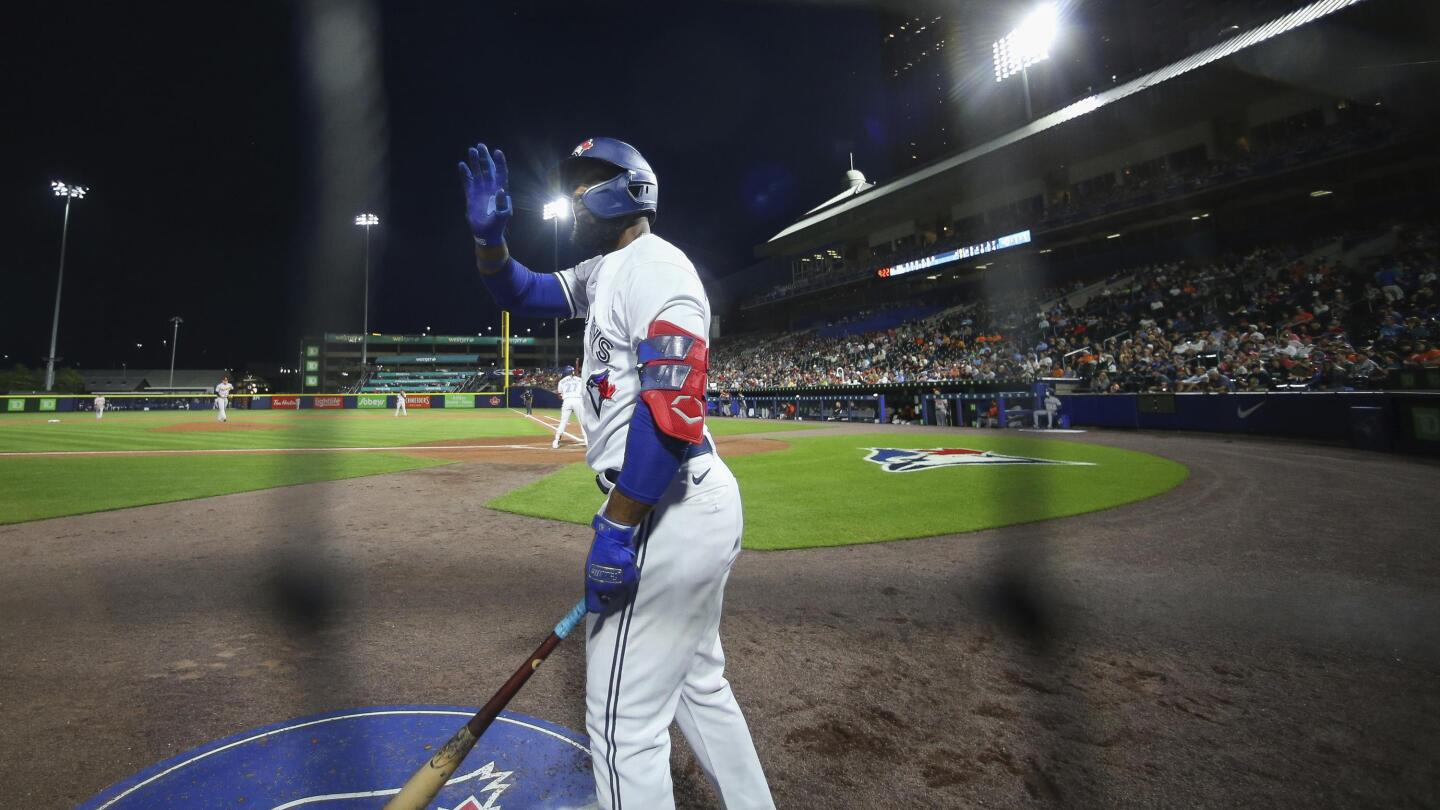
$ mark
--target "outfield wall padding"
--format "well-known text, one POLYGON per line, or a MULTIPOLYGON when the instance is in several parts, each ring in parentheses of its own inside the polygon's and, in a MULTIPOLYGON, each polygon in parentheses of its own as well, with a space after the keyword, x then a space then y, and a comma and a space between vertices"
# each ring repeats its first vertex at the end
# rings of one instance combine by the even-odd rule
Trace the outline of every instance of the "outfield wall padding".
POLYGON ((1216 432, 1348 442, 1360 447, 1440 454, 1440 393, 1356 392, 1259 392, 1220 394, 1060 394, 1061 413, 1069 415, 1071 425, 1114 428, 1216 432))

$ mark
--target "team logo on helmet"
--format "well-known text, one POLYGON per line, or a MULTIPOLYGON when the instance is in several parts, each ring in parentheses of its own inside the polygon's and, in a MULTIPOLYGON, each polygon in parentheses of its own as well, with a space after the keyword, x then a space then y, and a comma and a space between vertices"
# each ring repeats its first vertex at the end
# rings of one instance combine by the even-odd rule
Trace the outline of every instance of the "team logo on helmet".
POLYGON ((914 449, 885 448, 866 448, 870 451, 865 460, 878 464, 887 472, 900 473, 947 467, 977 465, 1004 465, 1027 464, 1081 466, 1094 466, 1093 463, 1042 459, 1002 454, 994 452, 960 448, 914 449))
POLYGON ((593 139, 587 139, 576 147, 571 154, 572 157, 576 157, 580 156, 585 152, 593 148, 594 144, 593 139))

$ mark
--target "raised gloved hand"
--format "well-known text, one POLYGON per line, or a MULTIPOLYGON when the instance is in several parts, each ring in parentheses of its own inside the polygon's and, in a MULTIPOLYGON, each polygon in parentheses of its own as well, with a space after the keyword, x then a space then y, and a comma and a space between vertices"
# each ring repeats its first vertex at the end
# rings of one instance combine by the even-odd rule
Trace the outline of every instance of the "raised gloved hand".
POLYGON ((514 211, 508 191, 508 167, 503 152, 497 149, 492 155, 484 144, 480 143, 468 150, 468 160, 458 163, 467 203, 467 218, 476 242, 483 246, 503 245, 505 229, 514 211))
POLYGON ((632 597, 639 578, 639 573, 636 567, 636 552, 634 546, 636 527, 619 524, 609 520, 602 515, 596 515, 592 524, 595 534, 585 568, 586 590, 586 607, 589 612, 608 614, 624 607, 632 597))

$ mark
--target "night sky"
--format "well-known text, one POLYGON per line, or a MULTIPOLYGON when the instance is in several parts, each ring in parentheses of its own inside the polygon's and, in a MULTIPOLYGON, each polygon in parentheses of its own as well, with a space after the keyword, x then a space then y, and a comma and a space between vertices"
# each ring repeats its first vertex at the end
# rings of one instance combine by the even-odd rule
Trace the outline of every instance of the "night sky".
POLYGON ((518 212, 510 233, 513 252, 536 269, 550 269, 551 225, 539 221, 546 169, 587 136, 606 134, 635 143, 656 169, 661 185, 658 233, 681 246, 709 279, 746 267, 755 245, 842 187, 848 152, 873 180, 887 177, 880 16, 858 7, 675 3, 386 3, 378 6, 379 81, 364 82, 374 134, 357 161, 352 129, 337 137, 319 108, 306 70, 314 54, 303 4, 256 2, 236 4, 39 4, 7 22, 5 160, 0 165, 3 218, 0 348, 5 364, 42 365, 48 344, 64 203, 48 189, 53 178, 92 187, 72 211, 59 346, 66 367, 164 367, 169 361, 169 316, 182 315, 178 366, 213 368, 292 358, 301 334, 360 330, 363 235, 353 215, 372 210, 383 218, 372 245, 371 331, 474 334, 497 317, 473 270, 455 164, 476 139, 508 152, 518 212), (349 144, 351 157, 336 164, 335 143, 349 144))

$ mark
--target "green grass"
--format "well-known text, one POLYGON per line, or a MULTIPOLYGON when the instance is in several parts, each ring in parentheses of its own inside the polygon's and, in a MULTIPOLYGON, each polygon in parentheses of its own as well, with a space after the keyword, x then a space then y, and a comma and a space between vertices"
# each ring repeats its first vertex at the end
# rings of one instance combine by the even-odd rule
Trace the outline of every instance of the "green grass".
POLYGON ((230 422, 217 426, 210 410, 107 413, 99 423, 88 413, 0 415, 0 452, 297 448, 355 447, 391 447, 454 439, 546 435, 552 431, 521 415, 501 410, 469 409, 421 411, 415 408, 408 417, 396 418, 388 411, 231 411, 230 422), (171 432, 158 429, 188 423, 218 427, 217 431, 171 432), (246 430, 245 424, 267 425, 278 429, 246 430))
MULTIPOLYGON (((394 447, 446 440, 541 436, 553 435, 553 429, 513 411, 480 409, 432 410, 412 409, 408 417, 395 418, 390 410, 353 410, 340 411, 231 411, 230 422, 218 426, 210 410, 107 413, 98 423, 89 412, 0 415, 0 452, 316 448, 339 447, 394 447), (216 429, 174 433, 163 428, 191 423, 216 429), (265 425, 275 429, 245 429, 244 425, 265 425)), ((818 424, 736 419, 712 419, 709 424, 716 435, 811 429, 818 424)), ((536 416, 558 417, 558 410, 536 409, 536 416)), ((573 420, 568 430, 578 432, 573 420)))
POLYGON ((0 524, 12 523, 306 483, 347 478, 435 466, 447 462, 387 452, 365 453, 354 452, 297 454, 71 457, 44 457, 29 459, 7 459, 0 463, 0 524))
MULTIPOLYGON (((1095 445, 1027 437, 969 435, 951 438, 910 433, 828 437, 795 436, 788 450, 726 460, 740 481, 746 512, 745 547, 755 549, 782 549, 856 544, 964 532, 1075 515, 1105 509, 1159 495, 1179 485, 1189 474, 1184 466, 1157 456, 1095 445), (957 467, 891 474, 864 459, 868 447, 933 448, 937 443, 1044 459, 1089 462, 1095 466, 1001 465, 957 467)), ((507 511, 586 524, 602 501, 590 472, 582 465, 574 465, 491 501, 490 506, 507 511)))
MULTIPOLYGON (((399 447, 439 441, 515 437, 544 441, 554 430, 512 411, 480 409, 434 410, 413 409, 407 418, 395 418, 390 411, 231 411, 231 422, 217 426, 212 411, 111 412, 98 422, 88 413, 0 414, 0 452, 6 453, 399 447), (188 423, 216 429, 187 432, 162 429, 188 423), (266 425, 273 429, 246 429, 245 425, 266 425)), ((431 466, 445 462, 393 453, 340 453, 66 457, 0 457, 0 524, 4 524, 310 482, 353 477, 431 466)), ((811 428, 815 425, 728 419, 715 421, 715 433, 722 435, 811 428)), ((559 411, 539 409, 535 415, 557 417, 559 411)))

